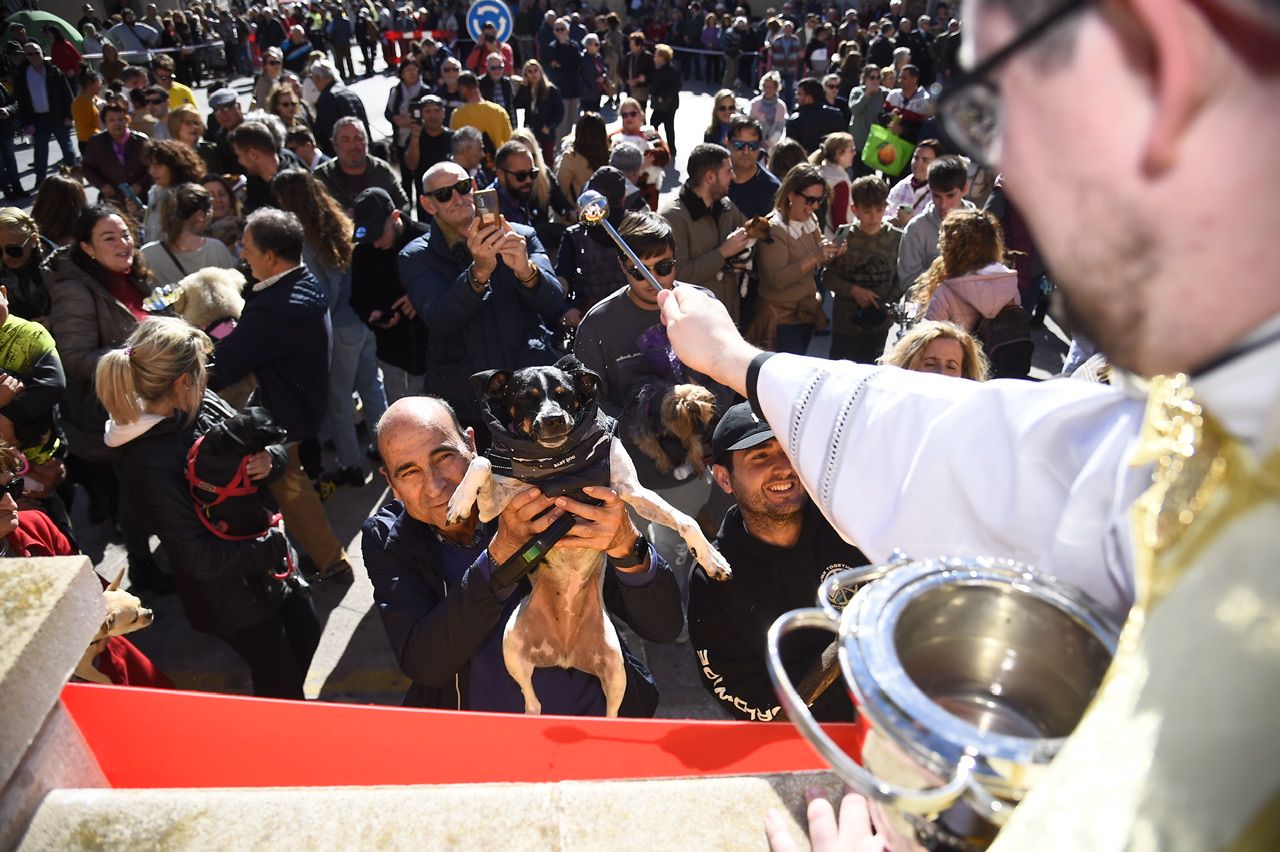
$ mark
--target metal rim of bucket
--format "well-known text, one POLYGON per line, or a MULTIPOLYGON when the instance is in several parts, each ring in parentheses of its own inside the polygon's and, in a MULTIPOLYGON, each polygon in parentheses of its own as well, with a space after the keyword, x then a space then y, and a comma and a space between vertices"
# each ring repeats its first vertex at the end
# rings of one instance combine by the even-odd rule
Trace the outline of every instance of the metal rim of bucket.
POLYGON ((873 725, 939 777, 950 777, 963 759, 975 759, 974 781, 992 780, 994 787, 1003 788, 1003 774, 991 767, 990 760, 1023 766, 1047 764, 1057 753, 1066 738, 1029 738, 986 732, 948 712, 922 691, 906 672, 893 641, 882 641, 882 637, 892 637, 900 617, 910 602, 929 590, 956 584, 1017 589, 1057 608, 1083 627, 1114 656, 1119 630, 1084 594, 1020 563, 986 558, 948 558, 926 560, 900 565, 883 578, 862 588, 844 611, 840 625, 838 654, 843 676, 856 697, 860 711, 868 715, 873 725))

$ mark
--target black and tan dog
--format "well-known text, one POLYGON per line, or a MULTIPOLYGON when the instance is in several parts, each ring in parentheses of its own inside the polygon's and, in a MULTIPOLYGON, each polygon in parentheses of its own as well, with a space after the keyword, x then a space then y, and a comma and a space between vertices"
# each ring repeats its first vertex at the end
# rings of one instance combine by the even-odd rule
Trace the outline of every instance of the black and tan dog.
MULTIPOLYGON (((608 485, 644 519, 676 529, 710 577, 728 579, 729 567, 692 518, 675 509, 660 496, 639 484, 632 461, 614 433, 615 422, 598 410, 599 376, 568 355, 553 366, 482 372, 471 377, 479 399, 488 408, 494 451, 474 458, 448 504, 448 523, 458 523, 477 505, 482 522, 497 517, 515 494, 535 483, 546 495, 575 494, 586 485, 608 485)), ((542 567, 532 576, 533 590, 515 609, 503 635, 504 664, 522 691, 527 714, 542 712, 531 682, 534 668, 555 666, 579 669, 599 677, 604 691, 607 716, 616 716, 625 691, 626 675, 617 633, 604 608, 603 585, 606 556, 602 551, 551 548, 542 567)))

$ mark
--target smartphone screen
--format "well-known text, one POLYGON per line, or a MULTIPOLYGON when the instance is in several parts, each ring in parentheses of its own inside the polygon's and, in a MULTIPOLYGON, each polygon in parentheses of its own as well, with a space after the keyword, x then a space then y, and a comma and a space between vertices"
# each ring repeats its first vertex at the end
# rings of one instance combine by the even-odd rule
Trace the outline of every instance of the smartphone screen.
POLYGON ((488 224, 497 221, 499 214, 499 203, 496 189, 478 190, 474 195, 474 201, 476 212, 482 223, 488 224))

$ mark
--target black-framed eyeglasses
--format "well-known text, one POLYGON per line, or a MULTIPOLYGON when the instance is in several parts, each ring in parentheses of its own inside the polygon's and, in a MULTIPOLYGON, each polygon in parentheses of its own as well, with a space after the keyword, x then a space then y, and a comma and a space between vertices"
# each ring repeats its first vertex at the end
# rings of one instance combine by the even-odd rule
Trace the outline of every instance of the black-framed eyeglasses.
POLYGON ((984 165, 994 166, 999 158, 999 147, 1002 125, 1002 107, 999 89, 991 78, 992 74, 1012 57, 1029 46, 1071 14, 1084 8, 1089 0, 1066 0, 970 71, 963 72, 944 87, 937 97, 936 108, 945 132, 958 147, 984 165))
POLYGON ((736 151, 758 151, 762 144, 758 141, 736 140, 730 140, 731 147, 736 151))
POLYGON ((15 476, 10 482, 4 485, 0 485, 0 493, 6 493, 13 498, 15 502, 21 499, 25 491, 25 480, 20 476, 15 476))
POLYGON ((515 171, 499 167, 500 170, 513 177, 519 182, 535 179, 539 175, 541 170, 536 167, 525 170, 515 171))
POLYGON ((460 195, 470 195, 472 191, 474 183, 473 178, 465 178, 452 185, 429 191, 426 193, 435 199, 437 203, 448 203, 452 197, 455 191, 460 195))
MULTIPOLYGON (((669 258, 658 262, 651 266, 645 266, 656 276, 667 276, 672 274, 676 268, 677 262, 675 258, 669 258)), ((636 281, 642 281, 646 280, 641 270, 633 264, 626 266, 627 273, 636 281)))

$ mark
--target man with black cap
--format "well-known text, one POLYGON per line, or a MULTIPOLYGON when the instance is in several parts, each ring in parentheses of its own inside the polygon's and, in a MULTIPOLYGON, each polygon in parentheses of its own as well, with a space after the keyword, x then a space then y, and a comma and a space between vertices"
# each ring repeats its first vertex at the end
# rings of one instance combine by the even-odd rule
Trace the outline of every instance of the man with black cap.
POLYGON ((416 314, 401 281, 398 263, 399 252, 413 240, 428 233, 428 226, 414 221, 397 209, 389 194, 383 188, 373 187, 365 190, 356 197, 354 205, 354 240, 356 244, 352 257, 352 285, 351 306, 358 316, 374 332, 378 360, 388 403, 419 391, 425 368, 427 334, 425 326, 416 314))
MULTIPOLYGON (((603 227, 579 222, 569 227, 563 235, 557 256, 556 274, 570 297, 578 318, 606 296, 626 286, 626 276, 618 261, 617 248, 603 227)), ((586 185, 586 189, 601 193, 607 200, 609 207, 608 220, 615 228, 619 227, 625 214, 626 179, 619 169, 604 165, 595 172, 586 185)), ((567 322, 571 317, 567 313, 561 322, 567 322)))
MULTIPOLYGON (((766 666, 766 633, 778 616, 793 609, 813 606, 819 585, 829 574, 868 563, 862 553, 839 536, 811 500, 767 421, 759 419, 746 402, 729 407, 713 432, 711 473, 719 487, 736 500, 725 516, 715 545, 735 569, 729 582, 711 581, 702 569, 694 568, 688 604, 688 630, 704 685, 731 716, 740 720, 770 721, 782 718, 766 666)), ((796 682, 821 658, 832 637, 823 631, 802 631, 782 645, 784 663, 796 682)), ((851 721, 855 713, 843 689, 835 688, 824 692, 813 707, 816 718, 825 721, 851 721)))

